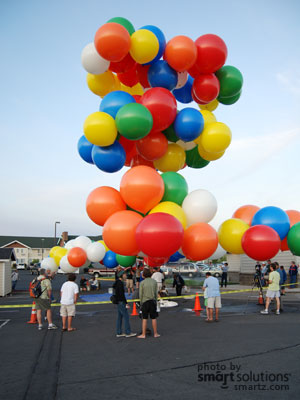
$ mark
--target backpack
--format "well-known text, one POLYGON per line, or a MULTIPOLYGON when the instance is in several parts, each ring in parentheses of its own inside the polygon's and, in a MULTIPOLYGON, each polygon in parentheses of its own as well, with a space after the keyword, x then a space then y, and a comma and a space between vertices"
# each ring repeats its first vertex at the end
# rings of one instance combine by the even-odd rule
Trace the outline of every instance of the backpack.
POLYGON ((39 298, 41 295, 46 289, 42 290, 41 283, 44 280, 48 278, 38 279, 36 278, 30 283, 29 287, 29 291, 30 297, 37 298, 39 298))

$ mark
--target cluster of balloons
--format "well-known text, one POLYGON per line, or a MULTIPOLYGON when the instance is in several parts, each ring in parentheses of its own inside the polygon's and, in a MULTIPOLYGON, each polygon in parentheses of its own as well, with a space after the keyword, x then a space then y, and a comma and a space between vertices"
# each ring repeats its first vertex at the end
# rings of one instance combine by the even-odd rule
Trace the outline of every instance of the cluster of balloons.
POLYGON ((151 266, 163 264, 171 258, 177 260, 183 256, 192 260, 201 260, 211 257, 218 250, 218 239, 217 232, 209 223, 217 212, 217 203, 215 198, 208 190, 200 189, 188 193, 188 185, 183 176, 176 172, 170 171, 160 174, 153 168, 141 165, 131 168, 122 177, 119 190, 106 186, 97 187, 89 195, 86 202, 86 210, 89 217, 94 223, 103 227, 103 239, 108 248, 118 256, 129 257, 134 257, 138 255, 145 258, 146 263, 151 266))
POLYGON ((224 65, 227 57, 227 46, 221 38, 212 34, 203 35, 194 41, 186 36, 176 36, 167 42, 163 33, 158 27, 150 25, 145 26, 135 31, 131 22, 124 18, 118 17, 110 20, 98 29, 93 42, 88 44, 82 51, 82 64, 88 73, 87 84, 91 91, 102 98, 99 111, 89 114, 84 123, 84 134, 78 141, 78 152, 83 160, 98 167, 102 171, 113 173, 125 166, 147 165, 162 172, 176 172, 185 167, 202 168, 221 157, 231 142, 231 132, 228 126, 218 121, 212 113, 220 102, 227 105, 235 103, 241 95, 243 78, 239 70, 232 66, 224 65), (177 101, 186 104, 195 101, 201 110, 191 107, 177 110, 177 101))
POLYGON ((254 205, 246 205, 237 209, 234 213, 231 219, 224 221, 219 228, 218 235, 220 245, 227 251, 234 254, 246 254, 253 259, 262 261, 273 258, 280 251, 290 250, 295 255, 300 256, 300 212, 295 210, 289 210, 285 211, 278 207, 270 206, 260 208, 254 205))

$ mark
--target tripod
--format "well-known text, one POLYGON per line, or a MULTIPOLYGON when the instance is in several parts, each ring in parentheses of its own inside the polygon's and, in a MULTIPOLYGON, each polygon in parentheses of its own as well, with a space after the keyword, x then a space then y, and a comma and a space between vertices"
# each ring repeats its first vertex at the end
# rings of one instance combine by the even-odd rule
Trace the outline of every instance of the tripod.
POLYGON ((261 278, 261 276, 259 272, 256 272, 253 278, 253 283, 251 292, 249 296, 248 297, 247 302, 244 309, 243 313, 245 314, 246 312, 247 307, 249 303, 249 299, 250 297, 253 293, 254 288, 256 288, 257 287, 259 289, 259 293, 263 300, 263 304, 265 307, 265 300, 263 296, 263 288, 261 278))

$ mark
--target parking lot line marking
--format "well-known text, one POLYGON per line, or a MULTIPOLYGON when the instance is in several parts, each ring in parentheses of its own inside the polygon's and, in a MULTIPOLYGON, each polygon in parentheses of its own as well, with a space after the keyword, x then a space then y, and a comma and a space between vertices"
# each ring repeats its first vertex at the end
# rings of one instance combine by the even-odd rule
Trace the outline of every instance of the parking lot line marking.
POLYGON ((0 324, 1 323, 1 321, 5 321, 1 324, 0 325, 0 329, 7 324, 10 320, 11 319, 6 319, 8 320, 0 320, 0 324))

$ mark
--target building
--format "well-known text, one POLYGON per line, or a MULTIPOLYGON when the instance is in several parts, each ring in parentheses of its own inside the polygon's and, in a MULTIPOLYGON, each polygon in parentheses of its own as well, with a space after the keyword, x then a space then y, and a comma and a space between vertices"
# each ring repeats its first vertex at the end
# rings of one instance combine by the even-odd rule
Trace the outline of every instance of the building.
POLYGON ((12 262, 16 262, 16 258, 15 253, 13 248, 0 248, 0 295, 1 297, 5 296, 10 293, 11 293, 12 287, 11 277, 12 273, 12 262))

